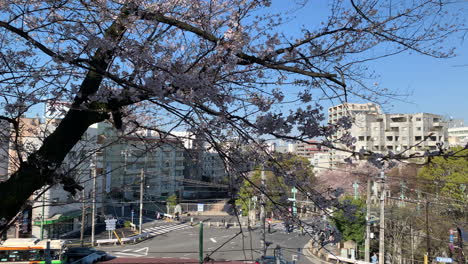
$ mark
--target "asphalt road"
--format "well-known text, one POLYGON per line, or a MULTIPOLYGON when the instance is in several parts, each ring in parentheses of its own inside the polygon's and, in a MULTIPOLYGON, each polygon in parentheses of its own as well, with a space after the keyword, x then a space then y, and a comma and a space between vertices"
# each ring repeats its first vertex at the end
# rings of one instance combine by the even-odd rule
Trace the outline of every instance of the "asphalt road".
MULTIPOLYGON (((147 240, 134 245, 114 246, 107 246, 98 248, 116 257, 134 257, 138 258, 143 257, 172 258, 198 259, 199 241, 199 227, 195 226, 190 228, 178 229, 159 235, 147 240)), ((210 255, 211 259, 220 260, 255 260, 261 256, 261 234, 259 228, 251 231, 243 229, 243 233, 239 234, 240 229, 235 227, 227 228, 229 229, 212 227, 211 228, 204 226, 203 242, 204 256, 210 255)), ((302 249, 311 238, 307 236, 300 236, 298 232, 286 234, 283 229, 278 226, 278 228, 272 228, 272 233, 266 235, 266 241, 271 242, 266 255, 273 255, 273 249, 280 245, 285 260, 290 261, 294 258, 298 257, 297 263, 313 263, 303 254, 309 254, 302 249)), ((164 225, 158 228, 164 228, 164 225)))

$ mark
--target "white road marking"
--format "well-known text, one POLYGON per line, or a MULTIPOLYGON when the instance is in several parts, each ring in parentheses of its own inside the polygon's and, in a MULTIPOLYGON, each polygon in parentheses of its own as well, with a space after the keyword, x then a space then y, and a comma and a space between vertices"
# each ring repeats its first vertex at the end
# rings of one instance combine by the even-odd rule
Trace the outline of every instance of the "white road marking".
POLYGON ((149 248, 147 247, 143 247, 145 248, 133 249, 126 249, 119 252, 117 252, 114 254, 120 255, 131 256, 138 257, 147 256, 149 248))
POLYGON ((144 251, 145 256, 149 255, 148 254, 149 247, 145 247, 137 250, 132 251, 135 252, 140 252, 144 251))
POLYGON ((142 255, 138 254, 127 253, 121 252, 117 252, 114 254, 120 255, 131 256, 138 257, 142 257, 142 255))
POLYGON ((217 242, 214 238, 210 238, 210 239, 213 243, 217 243, 217 242))
POLYGON ((186 228, 191 228, 193 227, 188 224, 172 224, 168 225, 160 226, 144 229, 143 231, 148 233, 152 236, 154 236, 167 233, 171 231, 177 230, 188 229, 186 228))

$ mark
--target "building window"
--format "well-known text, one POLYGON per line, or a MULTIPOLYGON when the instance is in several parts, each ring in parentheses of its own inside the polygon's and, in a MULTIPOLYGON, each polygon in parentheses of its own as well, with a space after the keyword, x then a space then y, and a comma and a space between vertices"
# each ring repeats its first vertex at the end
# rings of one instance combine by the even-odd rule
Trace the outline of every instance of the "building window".
POLYGON ((418 131, 421 131, 423 129, 420 127, 416 127, 417 132, 418 131))
POLYGON ((417 141, 421 141, 422 140, 422 136, 415 136, 415 140, 417 141))
POLYGON ((421 121, 421 118, 420 117, 416 117, 416 121, 421 121))
POLYGON ((364 141, 364 136, 359 136, 359 141, 364 141))

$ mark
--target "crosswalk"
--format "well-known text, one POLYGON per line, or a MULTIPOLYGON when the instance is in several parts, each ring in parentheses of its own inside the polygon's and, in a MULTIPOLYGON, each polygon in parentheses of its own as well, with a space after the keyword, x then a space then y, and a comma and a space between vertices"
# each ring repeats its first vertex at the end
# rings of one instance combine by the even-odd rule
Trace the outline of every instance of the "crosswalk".
MULTIPOLYGON (((284 223, 273 223, 271 227, 273 230, 284 231, 286 230, 284 223)), ((304 233, 311 234, 316 232, 316 231, 313 227, 306 225, 304 228, 304 233)), ((296 232, 299 233, 301 232, 301 228, 296 226, 295 226, 292 232, 296 232)))
POLYGON ((171 231, 188 229, 193 227, 189 224, 184 223, 182 224, 178 224, 172 223, 174 224, 162 225, 144 229, 143 232, 143 233, 147 233, 151 236, 155 236, 171 232, 171 231))

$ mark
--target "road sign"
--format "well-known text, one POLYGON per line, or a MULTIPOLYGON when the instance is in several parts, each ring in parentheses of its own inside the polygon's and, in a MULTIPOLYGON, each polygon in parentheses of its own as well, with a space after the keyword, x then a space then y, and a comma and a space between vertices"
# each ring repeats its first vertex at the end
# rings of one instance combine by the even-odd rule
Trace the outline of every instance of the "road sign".
POLYGON ((105 220, 106 226, 106 230, 108 231, 112 231, 116 229, 116 225, 117 219, 107 219, 105 220))
POLYGON ((453 243, 454 241, 454 235, 452 234, 450 234, 449 239, 450 243, 453 243))
POLYGON ((197 204, 197 211, 199 212, 203 212, 204 210, 204 204, 197 204))
POLYGON ((296 199, 294 198, 288 198, 289 201, 296 201, 296 199))
POLYGON ((291 191, 293 193, 297 193, 297 190, 294 186, 291 191))
POLYGON ((452 258, 444 257, 436 257, 436 262, 448 263, 452 263, 453 261, 453 259, 452 258))

